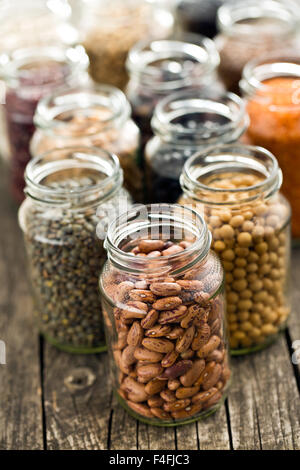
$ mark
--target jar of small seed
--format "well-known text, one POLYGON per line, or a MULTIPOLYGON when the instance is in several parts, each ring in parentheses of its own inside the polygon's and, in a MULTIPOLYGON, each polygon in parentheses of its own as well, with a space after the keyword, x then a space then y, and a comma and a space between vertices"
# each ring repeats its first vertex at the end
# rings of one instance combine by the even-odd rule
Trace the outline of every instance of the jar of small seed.
POLYGON ((216 94, 225 90, 217 79, 216 70, 219 64, 219 56, 213 41, 203 36, 190 34, 188 35, 178 35, 167 40, 158 40, 142 41, 138 43, 130 50, 126 64, 130 77, 126 92, 133 110, 133 118, 141 130, 144 145, 152 135, 151 124, 150 124, 154 109, 159 101, 173 93, 196 87, 203 90, 213 89, 216 94))
POLYGON ((73 10, 73 24, 77 27, 81 41, 85 48, 90 59, 90 74, 95 81, 113 85, 123 90, 128 80, 125 64, 128 53, 135 43, 147 37, 156 37, 163 38, 168 36, 173 28, 173 15, 166 0, 109 0, 75 0, 73 10))
POLYGON ((105 244, 108 254, 108 261, 104 268, 100 280, 106 335, 110 356, 113 385, 121 405, 138 420, 158 426, 173 426, 192 422, 203 418, 216 411, 225 398, 229 383, 230 373, 224 316, 223 271, 218 259, 210 250, 211 236, 202 217, 192 210, 176 205, 160 204, 148 206, 139 206, 123 214, 110 225, 105 244))
POLYGON ((297 40, 297 34, 299 27, 299 7, 292 2, 280 2, 276 0, 249 0, 245 1, 238 1, 226 2, 218 11, 217 20, 220 33, 215 39, 215 42, 220 55, 221 60, 219 69, 220 75, 226 86, 229 90, 234 92, 239 93, 239 81, 241 78, 243 68, 250 60, 283 47, 289 47, 298 49, 297 40))
POLYGON ((11 152, 10 164, 11 170, 11 185, 12 193, 16 201, 20 203, 24 197, 24 172, 26 165, 30 159, 29 144, 34 131, 33 117, 39 100, 58 87, 65 85, 74 86, 86 80, 87 74, 88 59, 82 46, 71 47, 59 46, 38 46, 15 50, 9 54, 5 53, 0 56, 0 77, 5 83, 4 111, 6 119, 8 136, 11 152))
POLYGON ((276 339, 280 330, 284 328, 290 309, 289 275, 290 271, 290 207, 287 201, 279 192, 282 181, 282 173, 274 156, 266 150, 259 147, 235 145, 215 147, 191 157, 186 163, 181 178, 181 182, 184 194, 180 202, 191 206, 203 214, 212 233, 212 248, 221 258, 226 275, 227 313, 232 354, 243 354, 261 349, 276 339))
POLYGON ((36 129, 31 142, 31 155, 36 156, 51 149, 80 145, 98 147, 109 151, 117 155, 124 173, 124 185, 138 203, 143 201, 143 176, 140 168, 139 155, 140 132, 137 126, 130 118, 131 108, 124 94, 119 90, 111 86, 90 83, 83 86, 72 88, 62 88, 41 100, 38 104, 34 119, 36 129))
POLYGON ((98 278, 106 257, 103 242, 108 221, 114 214, 118 214, 119 207, 128 202, 128 195, 122 188, 122 174, 117 157, 105 151, 91 147, 76 147, 53 150, 31 160, 26 169, 26 198, 19 210, 19 223, 23 231, 35 304, 35 312, 39 329, 47 340, 61 349, 75 353, 90 353, 103 351, 105 345, 100 301, 98 291, 98 278))
POLYGON ((238 140, 248 126, 248 119, 244 103, 238 96, 230 93, 223 93, 218 95, 214 93, 206 93, 202 90, 194 89, 173 94, 161 101, 156 107, 152 121, 152 127, 155 135, 148 143, 145 150, 145 159, 147 198, 149 202, 177 202, 181 192, 179 178, 184 165, 190 156, 201 149, 203 150, 219 143, 230 143, 238 140))

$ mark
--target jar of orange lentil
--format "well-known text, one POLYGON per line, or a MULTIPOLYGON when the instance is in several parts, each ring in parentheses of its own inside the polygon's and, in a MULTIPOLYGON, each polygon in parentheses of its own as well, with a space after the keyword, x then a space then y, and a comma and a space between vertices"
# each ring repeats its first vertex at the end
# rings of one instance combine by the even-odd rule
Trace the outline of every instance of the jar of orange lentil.
POLYGON ((242 91, 247 100, 247 108, 250 119, 250 125, 245 137, 250 144, 262 146, 272 152, 276 157, 283 172, 283 183, 282 190, 292 206, 293 217, 292 222, 292 232, 294 238, 300 238, 300 170, 299 166, 300 158, 300 57, 290 57, 286 56, 270 56, 258 61, 251 62, 245 67, 241 84, 242 91))
POLYGON ((212 249, 220 256, 225 272, 227 311, 231 351, 235 355, 249 353, 263 348, 276 339, 279 332, 285 325, 290 309, 289 276, 290 268, 290 207, 286 199, 279 192, 282 180, 282 173, 274 156, 266 150, 258 147, 234 144, 210 148, 205 152, 196 154, 186 162, 181 178, 181 183, 184 193, 180 200, 181 204, 187 205, 203 215, 212 234, 212 249))

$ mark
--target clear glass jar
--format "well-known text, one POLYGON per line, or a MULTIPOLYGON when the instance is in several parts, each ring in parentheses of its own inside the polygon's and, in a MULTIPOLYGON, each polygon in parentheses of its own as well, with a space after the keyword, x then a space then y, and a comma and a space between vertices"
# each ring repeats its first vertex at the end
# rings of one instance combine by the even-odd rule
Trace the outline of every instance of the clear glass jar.
POLYGON ((289 203, 279 192, 282 180, 282 173, 274 156, 266 150, 259 147, 245 146, 235 144, 211 148, 205 152, 197 154, 186 162, 181 178, 184 195, 179 202, 190 205, 205 216, 213 239, 212 248, 221 258, 226 275, 227 311, 231 349, 233 354, 244 354, 261 349, 276 339, 280 330, 285 327, 290 308, 290 223, 291 213, 289 203))
POLYGON ((228 2, 218 10, 218 23, 220 32, 215 41, 220 54, 221 60, 219 71, 222 79, 229 90, 238 93, 239 91, 239 81, 241 77, 243 68, 250 60, 283 47, 293 46, 297 31, 299 27, 299 13, 295 14, 295 9, 293 5, 287 1, 281 2, 274 0, 249 0, 242 2, 228 2))
POLYGON ((42 99, 38 104, 34 119, 36 130, 32 139, 30 148, 32 156, 36 156, 50 149, 67 147, 77 145, 100 147, 117 155, 124 173, 124 185, 132 195, 134 200, 139 202, 143 202, 143 177, 139 162, 140 131, 130 117, 131 111, 130 106, 124 94, 119 90, 110 86, 90 83, 84 86, 73 88, 64 88, 42 99))
POLYGON ((109 0, 77 0, 73 9, 73 20, 78 29, 83 44, 90 58, 90 72, 93 79, 98 82, 105 83, 124 89, 128 81, 128 77, 125 66, 126 59, 129 51, 136 42, 147 37, 157 37, 162 38, 167 36, 171 33, 174 21, 173 16, 165 0, 109 0))
POLYGON ((154 109, 158 102, 172 93, 194 87, 205 89, 211 88, 220 93, 221 85, 217 80, 216 70, 219 63, 219 56, 214 44, 210 39, 196 35, 185 35, 182 40, 178 39, 147 41, 138 42, 130 51, 127 61, 127 66, 130 76, 130 80, 127 87, 127 95, 133 110, 133 117, 141 130, 144 145, 152 135, 151 124, 150 124, 154 109))
POLYGON ((204 221, 196 212, 177 205, 161 205, 139 206, 122 215, 109 226, 105 246, 109 256, 100 279, 100 285, 107 342, 110 356, 113 385, 118 398, 123 407, 136 418, 147 423, 162 426, 173 426, 198 420, 214 412, 222 403, 226 395, 230 373, 227 350, 226 327, 224 320, 223 273, 220 261, 210 250, 211 236, 204 221))
POLYGON ((75 353, 90 353, 103 351, 105 345, 101 311, 98 290, 98 278, 102 267, 106 260, 106 255, 101 237, 105 234, 110 217, 118 214, 119 204, 127 203, 127 194, 122 188, 122 174, 117 157, 103 150, 83 147, 52 150, 30 161, 26 169, 26 198, 19 209, 19 224, 23 231, 35 304, 35 311, 38 327, 47 340, 61 349, 75 353))
POLYGON ((24 172, 26 165, 30 159, 29 144, 35 129, 33 122, 33 118, 38 101, 43 97, 58 87, 67 84, 77 84, 86 79, 86 71, 88 64, 88 59, 81 45, 73 48, 65 47, 46 47, 41 47, 20 49, 9 54, 1 54, 0 59, 0 77, 5 81, 5 100, 4 109, 7 125, 8 138, 11 150, 11 165, 12 193, 17 202, 21 202, 24 197, 23 191, 24 185, 24 172))
POLYGON ((300 156, 300 132, 299 128, 300 116, 300 56, 277 55, 263 58, 250 63, 245 67, 241 84, 241 88, 247 103, 247 108, 250 118, 250 125, 244 139, 251 144, 265 147, 275 155, 283 172, 283 183, 282 190, 292 206, 292 231, 294 238, 300 240, 300 171, 298 167, 300 156))
POLYGON ((184 165, 188 158, 196 152, 220 143, 230 143, 238 140, 248 126, 248 117, 245 111, 245 104, 239 97, 231 93, 216 95, 212 93, 210 97, 199 90, 189 90, 171 95, 160 102, 155 109, 152 125, 155 136, 148 143, 145 150, 147 198, 149 202, 177 202, 181 192, 179 178, 184 165))
POLYGON ((183 30, 194 33, 199 33, 211 38, 215 36, 217 32, 216 21, 216 16, 218 8, 224 3, 224 0, 179 0, 177 7, 177 21, 179 25, 183 30))

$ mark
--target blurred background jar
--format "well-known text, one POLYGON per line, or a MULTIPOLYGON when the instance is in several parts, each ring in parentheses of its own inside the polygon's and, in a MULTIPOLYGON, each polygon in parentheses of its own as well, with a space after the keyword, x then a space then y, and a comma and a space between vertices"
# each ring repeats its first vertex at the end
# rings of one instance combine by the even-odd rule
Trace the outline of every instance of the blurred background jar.
POLYGON ((85 48, 90 59, 90 73, 93 79, 98 82, 110 84, 122 89, 127 85, 128 77, 125 66, 126 59, 129 51, 136 42, 146 37, 166 37, 172 32, 174 20, 168 0, 109 0, 73 0, 73 24, 77 27, 81 41, 85 48))
POLYGON ((282 173, 274 156, 268 151, 260 147, 233 144, 222 146, 212 147, 205 152, 196 154, 186 162, 181 178, 182 187, 184 194, 180 202, 202 213, 212 233, 212 248, 222 261, 226 276, 227 315, 232 353, 236 355, 249 353, 265 347, 277 338, 279 331, 285 327, 290 310, 290 263, 291 259, 290 246, 290 228, 291 210, 288 202, 280 192, 282 173))
POLYGON ((199 90, 195 89, 173 94, 163 100, 157 105, 152 122, 152 126, 155 136, 148 142, 145 152, 147 197, 149 202, 176 202, 181 194, 179 178, 184 165, 188 158, 196 152, 221 143, 230 143, 239 139, 246 129, 248 124, 248 118, 243 100, 231 93, 225 93, 220 95, 206 94, 199 90))
POLYGON ((137 419, 157 426, 173 426, 199 420, 217 410, 226 397, 230 375, 226 323, 224 315, 224 273, 218 257, 210 251, 211 236, 203 219, 195 211, 176 205, 158 204, 149 206, 139 206, 122 215, 110 225, 105 243, 108 259, 100 278, 100 286, 107 343, 110 355, 110 368, 114 389, 122 406, 137 419))
POLYGON ((52 150, 30 161, 26 169, 26 198, 19 209, 19 222, 23 231, 35 306, 35 314, 38 327, 47 340, 61 349, 75 353, 89 353, 102 351, 105 345, 100 302, 97 285, 100 272, 106 258, 103 242, 110 218, 118 215, 119 205, 127 202, 129 196, 122 188, 122 172, 117 157, 103 150, 82 146, 52 150))
POLYGON ((184 35, 167 40, 143 41, 134 46, 128 55, 127 66, 130 76, 130 80, 127 87, 127 95, 132 106, 134 119, 142 131, 143 143, 147 142, 152 135, 151 124, 154 108, 160 100, 174 92, 195 87, 206 89, 212 88, 219 93, 223 86, 218 81, 216 71, 219 64, 219 56, 214 44, 210 39, 199 35, 184 35))
POLYGON ((218 10, 218 25, 220 32, 215 41, 220 54, 221 61, 219 69, 220 75, 226 86, 230 90, 237 93, 239 92, 239 81, 241 77, 242 71, 247 62, 257 57, 273 51, 282 47, 292 46, 296 47, 296 34, 299 28, 299 8, 295 8, 294 2, 285 1, 267 0, 239 0, 238 2, 234 1, 228 2, 218 10))
POLYGON ((75 84, 83 82, 87 79, 87 73, 88 59, 81 45, 73 48, 62 46, 41 46, 32 48, 19 49, 8 54, 4 53, 0 57, 0 76, 5 83, 5 100, 4 109, 7 126, 8 139, 10 144, 11 154, 10 164, 11 168, 11 185, 13 195, 17 202, 21 202, 24 197, 23 191, 24 185, 24 170, 30 158, 29 144, 35 129, 33 122, 33 117, 39 100, 58 87, 67 84, 75 84))
POLYGON ((283 172, 283 183, 282 190, 292 206, 292 232, 294 237, 300 241, 300 126, 300 55, 295 55, 291 51, 290 55, 284 54, 266 57, 252 62, 245 67, 241 84, 241 88, 247 101, 247 108, 250 118, 250 125, 245 136, 246 141, 252 144, 265 147, 275 155, 283 172))
MULTIPOLYGON (((77 40, 77 33, 75 28, 70 24, 71 10, 70 6, 66 0, 56 0, 52 1, 38 0, 0 0, 0 54, 14 51, 20 48, 30 47, 34 47, 42 45, 51 45, 60 44, 74 45, 77 40)), ((2 93, 2 86, 0 80, 0 133, 1 137, 0 142, 0 157, 8 160, 10 152, 9 149, 9 143, 6 137, 6 126, 3 108, 4 100, 1 99, 2 93)))
POLYGON ((177 2, 176 17, 178 26, 185 31, 189 32, 202 34, 208 37, 213 38, 217 32, 216 17, 218 8, 227 0, 178 0, 177 2))
POLYGON ((72 88, 64 88, 42 99, 38 104, 34 119, 36 130, 32 138, 30 150, 33 157, 54 148, 60 148, 78 145, 83 145, 103 148, 117 155, 124 173, 124 184, 133 197, 135 201, 143 202, 143 178, 139 163, 139 153, 140 133, 138 128, 131 118, 131 108, 123 92, 111 86, 92 83, 83 86, 72 88))

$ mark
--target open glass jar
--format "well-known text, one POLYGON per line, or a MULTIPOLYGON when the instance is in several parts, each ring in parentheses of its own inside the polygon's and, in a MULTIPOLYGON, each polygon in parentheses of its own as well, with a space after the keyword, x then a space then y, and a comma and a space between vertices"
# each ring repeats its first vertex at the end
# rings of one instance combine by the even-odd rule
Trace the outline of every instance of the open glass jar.
POLYGON ((19 210, 19 222, 24 234, 38 327, 47 340, 61 349, 76 353, 89 353, 102 351, 105 343, 98 289, 98 278, 106 257, 102 238, 106 232, 108 221, 115 212, 117 216, 120 205, 128 201, 127 193, 122 189, 122 171, 117 157, 103 150, 83 147, 52 150, 30 161, 26 169, 26 198, 19 210))
POLYGON ((220 54, 221 61, 219 69, 220 75, 226 86, 230 90, 237 93, 239 92, 239 82, 243 68, 250 60, 283 47, 292 46, 295 40, 297 31, 299 27, 299 10, 291 3, 287 1, 281 2, 274 0, 249 0, 245 1, 235 1, 229 2, 222 6, 218 11, 218 22, 220 33, 216 38, 215 41, 220 54))
POLYGON ((141 421, 160 426, 173 426, 198 420, 215 411, 222 403, 226 395, 230 373, 224 317, 223 272, 220 261, 210 250, 211 236, 202 218, 195 211, 176 205, 162 205, 139 206, 123 214, 110 225, 105 244, 109 258, 100 278, 100 285, 107 342, 109 348, 114 387, 121 404, 128 412, 141 421))
POLYGON ((155 136, 148 143, 145 150, 147 201, 152 202, 176 202, 181 193, 179 178, 185 162, 196 152, 217 144, 234 142, 238 140, 248 126, 248 117, 245 111, 245 104, 238 96, 231 93, 226 93, 219 95, 205 93, 201 90, 194 89, 171 95, 163 100, 157 105, 152 122, 152 126, 155 136))
POLYGON ((90 72, 93 79, 98 82, 110 84, 122 89, 127 85, 128 77, 125 66, 126 59, 129 51, 136 42, 148 37, 167 37, 173 29, 173 16, 165 0, 109 0, 75 0, 75 6, 73 10, 73 19, 77 27, 83 44, 90 59, 90 72))
POLYGON ((152 136, 151 121, 154 109, 158 102, 172 93, 194 87, 202 88, 203 90, 211 88, 220 93, 221 85, 217 80, 216 69, 219 64, 219 56, 214 44, 211 40, 199 35, 186 35, 181 39, 158 40, 152 41, 141 41, 132 48, 127 58, 127 66, 130 76, 130 80, 127 87, 127 94, 133 110, 133 117, 141 130, 144 144, 152 136))
POLYGON ((250 125, 244 139, 251 144, 265 147, 275 155, 283 172, 283 183, 282 190, 292 206, 292 231, 294 238, 300 240, 300 171, 299 167, 300 157, 300 131, 299 127, 300 117, 300 55, 288 56, 287 54, 266 57, 252 62, 245 67, 241 84, 241 88, 247 101, 247 108, 250 118, 250 125))
POLYGON ((46 47, 40 47, 20 49, 9 54, 1 54, 0 59, 0 77, 5 81, 5 101, 4 108, 7 124, 8 137, 11 150, 12 191, 15 198, 20 203, 24 197, 23 191, 24 187, 24 172, 26 165, 30 159, 29 144, 34 131, 33 117, 39 100, 44 96, 60 86, 67 84, 76 84, 85 80, 88 60, 83 48, 80 46, 72 48, 64 47, 46 47))
POLYGON ((291 213, 289 204, 279 192, 282 180, 282 173, 274 156, 266 150, 259 147, 236 145, 216 146, 196 155, 186 162, 181 178, 184 195, 179 202, 190 205, 204 215, 213 238, 212 248, 221 258, 226 275, 227 313, 232 354, 243 354, 263 348, 272 342, 285 325, 290 309, 289 277, 290 273, 290 221, 291 213))
POLYGON ((130 117, 131 111, 130 106, 124 94, 119 90, 110 86, 90 83, 84 86, 73 88, 64 88, 57 91, 41 100, 37 107, 34 119, 36 130, 32 139, 30 149, 33 157, 52 149, 80 145, 98 147, 109 151, 117 155, 124 173, 124 185, 132 195, 134 200, 139 202, 143 202, 143 178, 138 159, 140 139, 140 131, 130 117))

